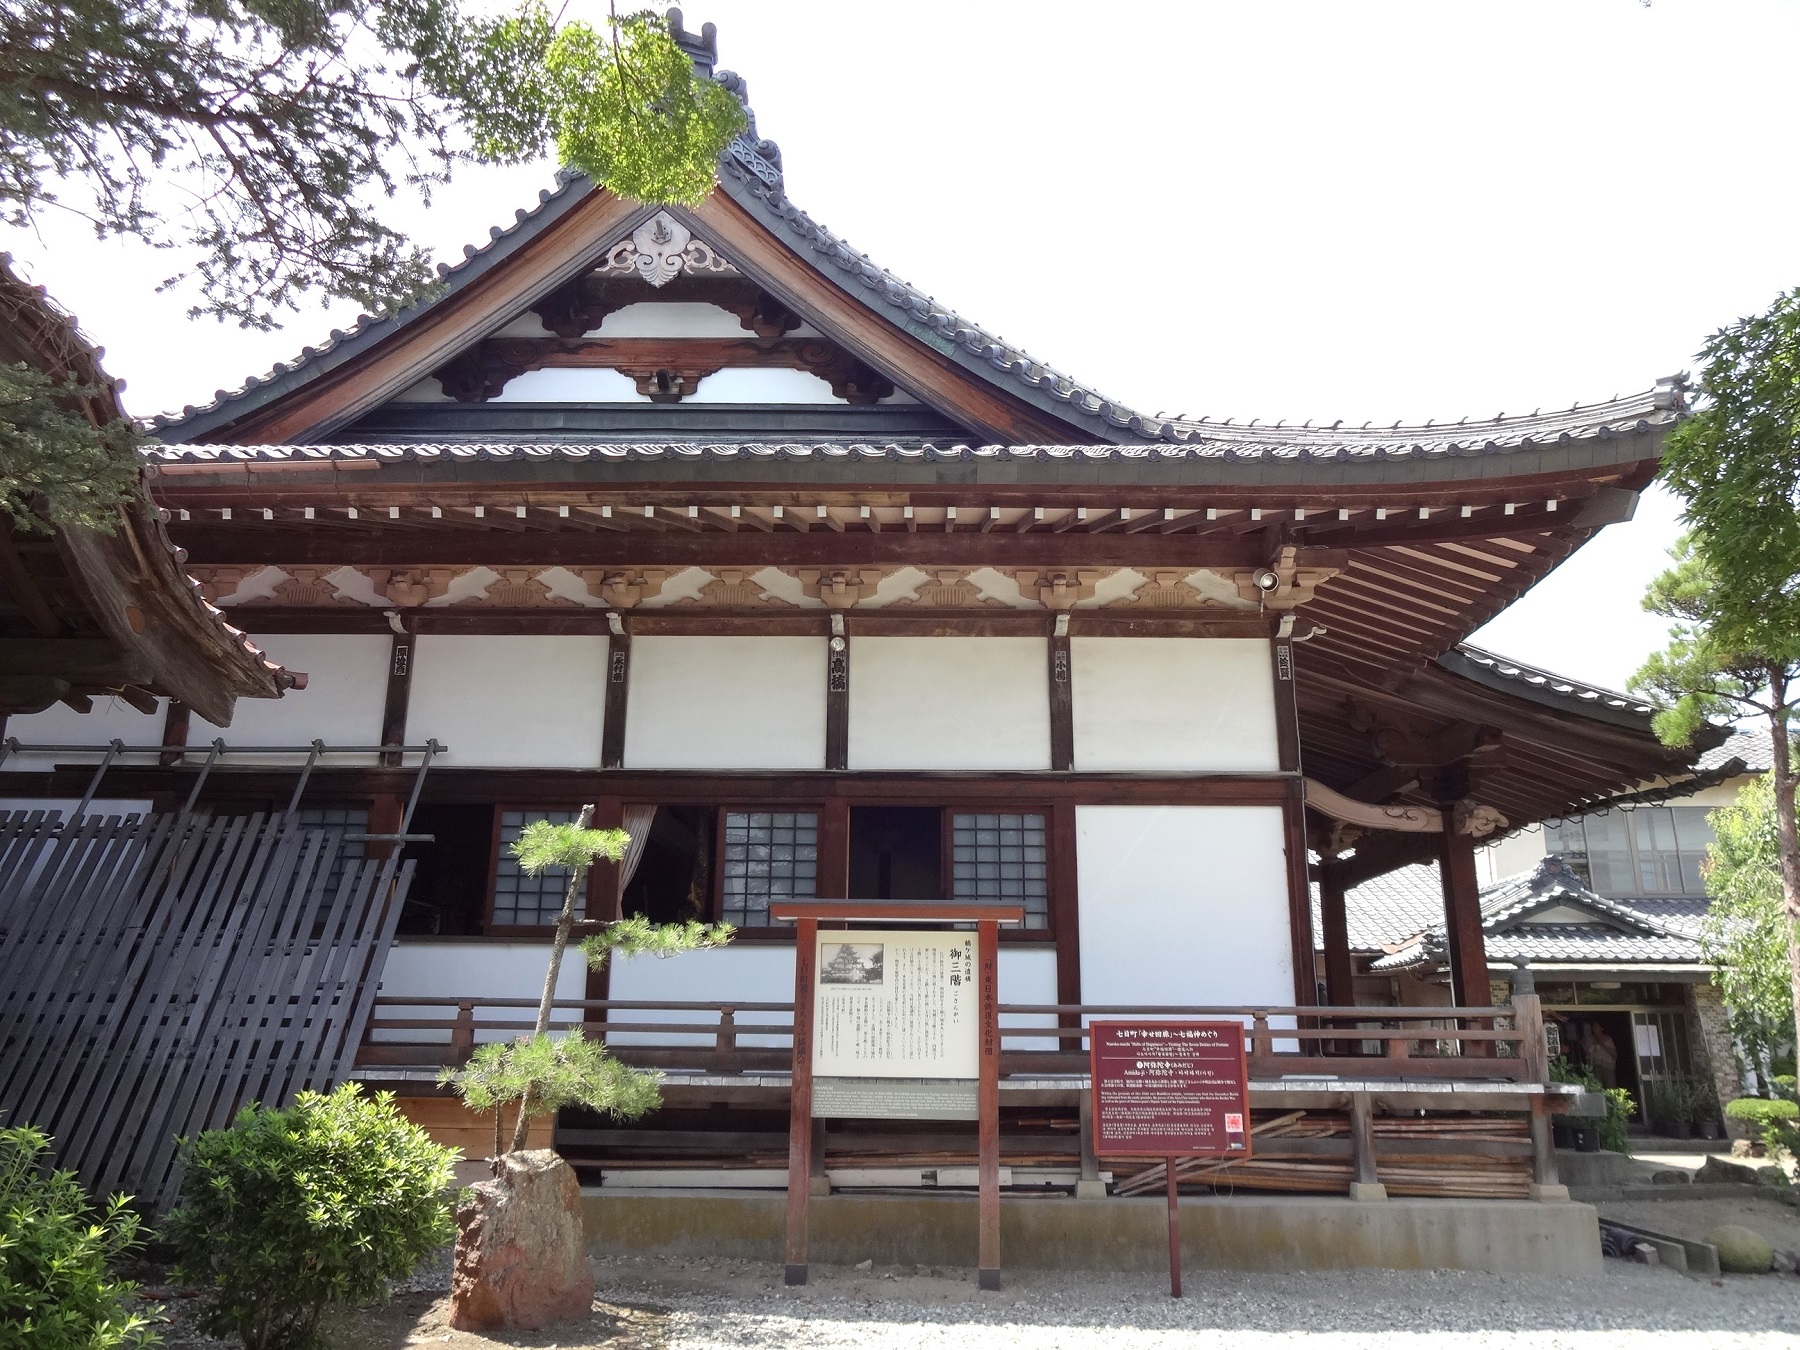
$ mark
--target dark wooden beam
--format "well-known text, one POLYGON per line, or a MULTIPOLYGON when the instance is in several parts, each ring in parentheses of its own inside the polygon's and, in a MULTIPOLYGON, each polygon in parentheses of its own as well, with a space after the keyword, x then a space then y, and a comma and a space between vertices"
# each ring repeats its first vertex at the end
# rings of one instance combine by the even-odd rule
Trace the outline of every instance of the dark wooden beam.
POLYGON ((1446 810, 1446 828, 1440 839, 1439 852, 1444 899, 1449 967, 1453 1003, 1463 1006, 1487 1006, 1490 1000, 1488 975, 1473 838, 1457 832, 1451 820, 1452 812, 1446 810))
POLYGON ((1351 1006, 1355 1005, 1354 969, 1349 946, 1345 885, 1340 869, 1329 863, 1318 869, 1321 929, 1328 1005, 1351 1006))
MULTIPOLYGON (((415 639, 408 633, 395 633, 392 640, 385 696, 381 737, 382 746, 402 746, 406 744, 406 729, 416 645, 415 639)), ((402 756, 397 752, 381 754, 383 767, 399 767, 402 756)))
MULTIPOLYGON (((178 700, 172 699, 168 702, 165 712, 162 736, 162 744, 166 746, 186 746, 190 732, 191 713, 187 706, 178 700)), ((178 754, 165 754, 159 757, 159 762, 166 766, 177 764, 182 756, 178 754)))
POLYGON ((629 698, 631 637, 630 630, 621 623, 618 630, 609 632, 602 738, 602 769, 616 769, 622 766, 629 698))
POLYGON ((1291 640, 1279 637, 1271 643, 1271 653, 1278 754, 1278 768, 1285 772, 1298 772, 1301 768, 1301 745, 1298 716, 1297 683, 1294 645, 1291 640))
POLYGON ((1282 805, 1284 833, 1284 851, 1289 894, 1290 936, 1297 1006, 1314 1006, 1318 1002, 1314 968, 1310 889, 1310 873, 1305 821, 1304 788, 1300 779, 1287 779, 1282 805))
MULTIPOLYGON (((1056 944, 1057 1003, 1066 1005, 1081 1003, 1080 910, 1078 880, 1077 834, 1077 803, 1071 799, 1053 803, 1049 825, 1051 925, 1056 944)), ((1064 1025, 1074 1025, 1078 1019, 1065 1015, 1064 1025)))
POLYGON ((1072 665, 1071 640, 1059 615, 1058 628, 1066 631, 1054 631, 1049 640, 1048 660, 1051 767, 1052 771, 1065 772, 1074 769, 1074 722, 1072 692, 1072 665))
POLYGON ((842 632, 834 632, 828 641, 826 683, 826 725, 825 768, 829 770, 847 770, 848 757, 850 667, 850 649, 848 635, 842 632))
POLYGON ((850 805, 846 799, 834 798, 823 802, 819 815, 816 896, 821 899, 850 899, 849 877, 850 841, 850 805))

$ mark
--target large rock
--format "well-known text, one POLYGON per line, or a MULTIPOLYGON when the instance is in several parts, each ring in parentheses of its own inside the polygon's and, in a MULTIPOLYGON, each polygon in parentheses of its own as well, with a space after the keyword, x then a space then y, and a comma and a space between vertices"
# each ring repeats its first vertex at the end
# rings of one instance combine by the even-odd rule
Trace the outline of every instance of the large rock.
POLYGON ((1759 1234, 1748 1228, 1738 1225, 1725 1224, 1717 1226, 1706 1235, 1705 1241, 1718 1249, 1720 1270, 1725 1273, 1758 1274, 1768 1273, 1772 1269, 1773 1255, 1771 1244, 1759 1234))
POLYGON ((1726 1183, 1763 1184, 1761 1174, 1769 1169, 1742 1163, 1729 1162, 1717 1155, 1707 1157, 1693 1180, 1700 1183, 1726 1183))
POLYGON ((579 1185, 572 1169, 554 1152, 544 1148, 507 1154, 501 1176, 471 1188, 471 1199, 459 1209, 452 1294, 452 1326, 463 1331, 502 1327, 530 1330, 589 1316, 594 1290, 582 1222, 579 1185))

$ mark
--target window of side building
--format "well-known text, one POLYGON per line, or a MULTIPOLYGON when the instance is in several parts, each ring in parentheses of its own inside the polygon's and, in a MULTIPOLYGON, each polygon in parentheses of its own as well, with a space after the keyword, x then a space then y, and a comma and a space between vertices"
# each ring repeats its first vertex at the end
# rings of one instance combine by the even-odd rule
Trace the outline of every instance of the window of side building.
POLYGON ((1677 806, 1618 810, 1546 826, 1548 851, 1562 854, 1586 885, 1600 895, 1699 895, 1705 891, 1700 869, 1713 835, 1706 821, 1709 807, 1677 806))

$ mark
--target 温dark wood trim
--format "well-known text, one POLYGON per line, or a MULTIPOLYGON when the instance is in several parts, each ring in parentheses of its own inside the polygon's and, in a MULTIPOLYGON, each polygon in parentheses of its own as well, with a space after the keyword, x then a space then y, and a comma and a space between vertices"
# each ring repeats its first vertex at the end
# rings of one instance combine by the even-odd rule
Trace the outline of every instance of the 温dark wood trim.
MULTIPOLYGON (((406 729, 413 669, 416 661, 417 647, 415 638, 409 633, 395 633, 391 644, 380 743, 385 746, 402 746, 406 744, 406 729)), ((403 757, 397 752, 381 754, 380 760, 384 767, 399 767, 403 757)))
POLYGON ((848 766, 849 720, 850 708, 850 646, 848 634, 831 636, 827 645, 825 768, 834 771, 846 771, 848 766))
POLYGON ((1295 1001, 1297 1006, 1316 1006, 1318 1001, 1314 957, 1311 910, 1308 850, 1305 823, 1304 786, 1299 779, 1286 781, 1286 798, 1283 803, 1284 849, 1288 885, 1291 949, 1294 969, 1295 1001))
MULTIPOLYGON (((372 798, 368 805, 367 832, 373 835, 399 834, 405 810, 405 798, 396 793, 382 793, 372 798)), ((395 851, 396 845, 391 842, 370 841, 364 844, 365 856, 383 861, 395 851)))
POLYGON ((1321 933, 1328 1004, 1335 1006, 1351 1006, 1355 1005, 1354 966, 1349 949, 1345 885, 1342 876, 1334 867, 1327 865, 1319 869, 1321 933))
POLYGON ((850 819, 850 801, 844 797, 822 801, 819 808, 817 872, 815 894, 818 899, 849 899, 850 819))
POLYGON ((1058 634, 1053 631, 1048 644, 1048 662, 1051 771, 1070 772, 1074 767, 1074 720, 1072 690, 1072 664, 1071 641, 1067 633, 1058 634))
POLYGON ((1278 768, 1285 772, 1298 772, 1301 768, 1301 744, 1299 724, 1294 643, 1278 638, 1270 643, 1278 751, 1278 768))
POLYGON ((1483 931, 1478 878, 1474 856, 1475 840, 1458 832, 1447 821, 1447 828, 1441 837, 1439 851, 1445 910, 1447 951, 1453 1003, 1464 1006, 1486 1006, 1489 1000, 1489 980, 1483 931))
MULTIPOLYGON (((191 724, 191 710, 179 700, 171 699, 165 709, 161 743, 166 746, 184 746, 188 744, 191 724)), ((159 763, 166 767, 180 763, 182 756, 178 754, 159 755, 159 763)), ((0 736, 4 736, 4 718, 0 718, 0 736)))
POLYGON ((630 680, 631 629, 626 628, 622 631, 609 633, 605 682, 601 762, 603 769, 617 769, 622 765, 625 746, 630 680))
MULTIPOLYGON (((1052 930, 1056 946, 1057 1003, 1065 1005, 1079 1004, 1081 1000, 1081 969, 1077 837, 1077 806, 1074 801, 1056 801, 1050 808, 1049 831, 1049 892, 1052 930)), ((1073 1018, 1064 1018, 1065 1025, 1075 1025, 1073 1018)))

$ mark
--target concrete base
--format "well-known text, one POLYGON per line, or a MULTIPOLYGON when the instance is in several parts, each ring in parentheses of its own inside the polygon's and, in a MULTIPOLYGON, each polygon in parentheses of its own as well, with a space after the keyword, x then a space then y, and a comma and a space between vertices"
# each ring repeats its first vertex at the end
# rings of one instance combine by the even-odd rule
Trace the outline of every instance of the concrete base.
MULTIPOLYGON (((1195 1269, 1282 1271, 1367 1268, 1460 1269, 1500 1273, 1599 1274, 1602 1262, 1595 1211, 1585 1204, 1489 1200, 1391 1199, 1385 1204, 1359 1204, 1333 1197, 1184 1197, 1180 1203, 1183 1263, 1195 1269)), ((609 1187, 583 1194, 589 1249, 598 1254, 725 1258, 779 1263, 784 1252, 785 1194, 623 1190, 609 1187)), ((1168 1264, 1166 1200, 1160 1197, 1098 1200, 1002 1199, 1002 1267, 1161 1273, 1168 1264)), ((824 1264, 928 1265, 971 1268, 977 1262, 977 1210, 973 1196, 837 1196, 811 1200, 811 1260, 824 1264)))
POLYGON ((1528 1189, 1528 1198, 1532 1201, 1542 1203, 1567 1203, 1570 1199, 1570 1193, 1566 1186, 1559 1184, 1546 1184, 1532 1183, 1528 1189))
POLYGON ((1349 1188, 1349 1199, 1358 1202, 1385 1202, 1388 1198, 1388 1193, 1384 1184, 1378 1183, 1351 1182, 1349 1188))
POLYGON ((1106 1199, 1108 1195, 1107 1184, 1104 1180, 1077 1180, 1075 1188, 1075 1198, 1085 1200, 1092 1199, 1097 1200, 1106 1199))

